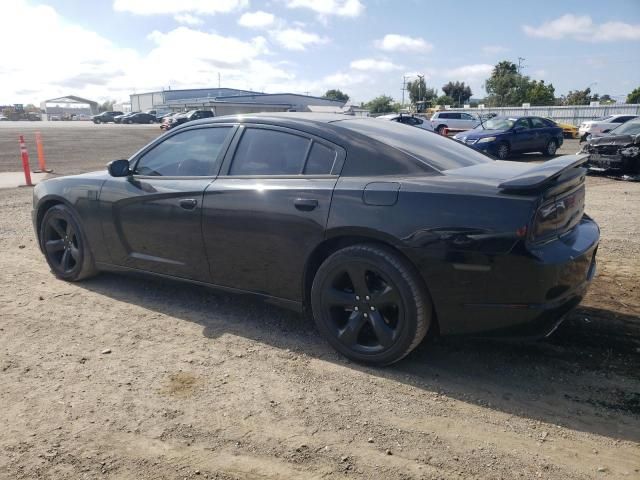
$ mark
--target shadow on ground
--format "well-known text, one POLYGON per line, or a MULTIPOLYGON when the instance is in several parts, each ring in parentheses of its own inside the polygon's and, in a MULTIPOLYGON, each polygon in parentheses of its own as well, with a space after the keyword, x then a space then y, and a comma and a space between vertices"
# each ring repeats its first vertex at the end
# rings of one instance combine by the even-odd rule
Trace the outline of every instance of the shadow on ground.
POLYGON ((463 401, 521 417, 624 440, 640 441, 640 317, 596 308, 581 307, 572 313, 553 336, 547 340, 527 343, 465 338, 444 338, 426 341, 404 360, 389 368, 375 369, 352 363, 339 355, 321 338, 308 318, 267 304, 253 297, 220 293, 202 287, 135 276, 106 273, 79 285, 102 295, 201 325, 206 338, 215 338, 227 333, 243 337, 281 349, 288 349, 352 368, 368 375, 382 377, 463 401))

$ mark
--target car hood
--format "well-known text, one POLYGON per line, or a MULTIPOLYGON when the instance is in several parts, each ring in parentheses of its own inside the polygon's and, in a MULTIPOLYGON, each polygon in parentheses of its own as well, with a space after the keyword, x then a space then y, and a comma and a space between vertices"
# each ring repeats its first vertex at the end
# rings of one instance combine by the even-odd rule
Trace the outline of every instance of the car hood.
POLYGON ((633 135, 608 135, 604 136, 591 139, 588 143, 588 145, 593 146, 616 145, 622 146, 632 144, 637 140, 637 136, 633 135))
POLYGON ((485 129, 480 130, 472 130, 456 135, 455 138, 463 140, 470 139, 477 139, 499 135, 500 134, 504 134, 507 130, 485 129))

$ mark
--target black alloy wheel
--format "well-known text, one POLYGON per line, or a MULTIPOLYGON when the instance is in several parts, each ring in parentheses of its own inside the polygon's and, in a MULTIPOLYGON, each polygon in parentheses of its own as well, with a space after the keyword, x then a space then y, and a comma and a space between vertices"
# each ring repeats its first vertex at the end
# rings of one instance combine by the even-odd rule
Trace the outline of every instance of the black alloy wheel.
POLYGON ((430 322, 432 308, 426 290, 408 262, 390 249, 376 245, 356 245, 338 251, 326 260, 318 271, 312 289, 312 305, 315 319, 319 329, 336 349, 353 360, 380 365, 385 365, 396 362, 408 354, 424 338, 430 322))
POLYGON ((79 225, 67 207, 63 205, 55 205, 46 212, 42 221, 40 231, 40 238, 42 250, 50 267, 58 277, 66 280, 77 281, 94 275, 97 271, 94 265, 92 256, 79 225))

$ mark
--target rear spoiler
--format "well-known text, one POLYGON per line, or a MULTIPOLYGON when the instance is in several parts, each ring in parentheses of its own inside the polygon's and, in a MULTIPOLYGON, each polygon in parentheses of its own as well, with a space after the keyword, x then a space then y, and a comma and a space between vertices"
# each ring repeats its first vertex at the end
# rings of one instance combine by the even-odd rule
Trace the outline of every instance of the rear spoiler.
POLYGON ((584 174, 584 169, 577 169, 588 160, 589 154, 564 155, 562 156, 535 166, 521 174, 514 177, 499 184, 499 188, 504 191, 528 193, 547 187, 558 179, 562 174, 567 173, 572 169, 576 169, 576 175, 580 175, 584 174))

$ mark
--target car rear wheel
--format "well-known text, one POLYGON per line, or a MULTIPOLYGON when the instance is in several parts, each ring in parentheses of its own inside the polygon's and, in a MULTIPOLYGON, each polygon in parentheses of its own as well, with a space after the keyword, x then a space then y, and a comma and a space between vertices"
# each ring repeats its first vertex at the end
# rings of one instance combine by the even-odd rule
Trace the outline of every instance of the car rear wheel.
POLYGON ((557 144, 554 140, 550 140, 547 144, 543 154, 547 156, 554 156, 556 153, 557 148, 557 144))
POLYGON ((446 125, 441 125, 437 127, 436 132, 441 135, 443 135, 444 131, 447 127, 446 125))
POLYGON ((155 123, 155 121, 153 120, 149 120, 148 123, 151 124, 155 123))
POLYGON ((40 237, 41 247, 47 261, 54 274, 59 278, 71 281, 78 281, 93 276, 97 273, 92 254, 80 225, 69 208, 64 205, 55 205, 45 212, 40 228, 40 237))
POLYGON ((497 146, 496 151, 496 157, 501 160, 504 160, 508 158, 510 154, 510 149, 508 144, 506 143, 501 143, 497 146))
POLYGON ((430 298, 423 283, 409 262, 389 248, 373 244, 359 244, 339 250, 326 259, 317 272, 313 282, 311 294, 313 316, 319 330, 336 350, 352 360, 375 365, 389 365, 405 357, 422 341, 430 325, 433 310, 430 298))

